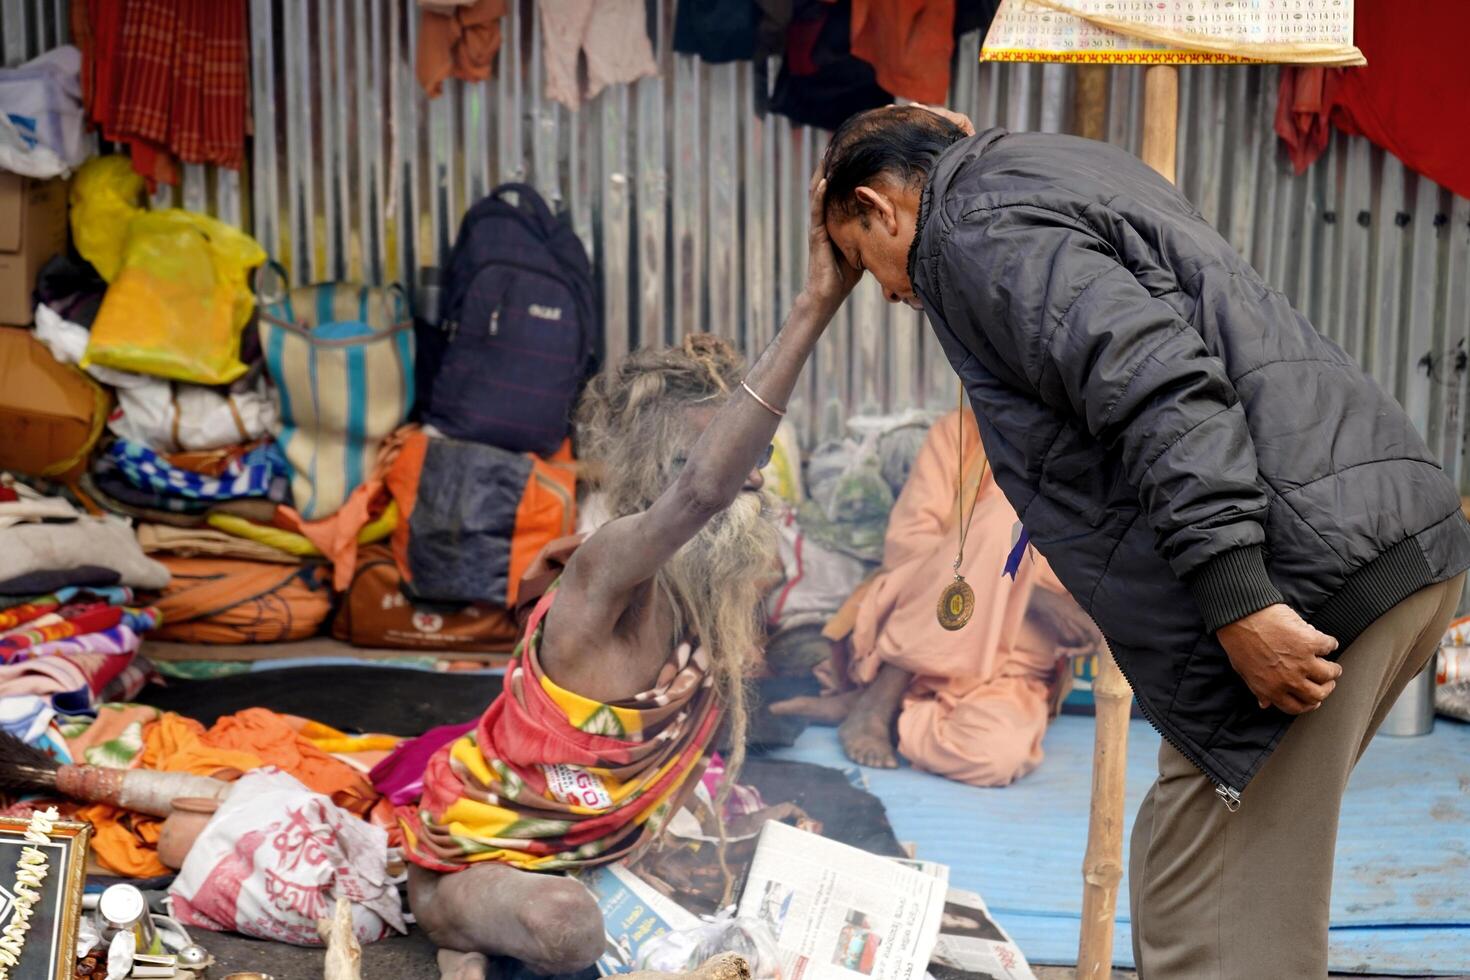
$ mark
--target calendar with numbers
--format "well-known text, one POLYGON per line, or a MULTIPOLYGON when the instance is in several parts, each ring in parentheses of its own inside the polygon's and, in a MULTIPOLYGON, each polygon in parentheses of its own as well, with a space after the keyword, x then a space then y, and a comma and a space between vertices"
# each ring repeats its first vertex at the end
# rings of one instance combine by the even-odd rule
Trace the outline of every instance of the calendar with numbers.
POLYGON ((1216 64, 1278 62, 1344 65, 1365 63, 1353 42, 1353 0, 1002 0, 981 51, 982 61, 1048 61, 1126 64, 1216 64))

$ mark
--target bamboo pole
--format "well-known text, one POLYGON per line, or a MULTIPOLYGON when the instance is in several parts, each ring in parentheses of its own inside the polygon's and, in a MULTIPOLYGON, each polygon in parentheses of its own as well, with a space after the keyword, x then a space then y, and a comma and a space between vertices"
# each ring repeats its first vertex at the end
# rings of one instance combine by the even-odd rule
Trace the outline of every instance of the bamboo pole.
POLYGON ((1075 69, 1074 115, 1076 135, 1095 140, 1104 140, 1106 136, 1107 92, 1110 68, 1104 65, 1078 64, 1075 69))
POLYGON ((1146 68, 1143 113, 1144 130, 1141 151, 1141 159, 1171 182, 1175 182, 1178 114, 1178 68, 1171 65, 1157 65, 1146 68))
MULTIPOLYGON (((1122 872, 1122 846, 1127 746, 1131 691, 1106 644, 1099 655, 1099 670, 1093 682, 1096 727, 1088 840, 1084 861, 1083 903, 1077 974, 1078 980, 1108 980, 1111 976, 1115 912, 1122 872)), ((1145 72, 1143 161, 1172 182, 1175 178, 1178 111, 1178 74, 1175 66, 1150 66, 1145 72)), ((1077 87, 1078 129, 1083 133, 1101 132, 1105 92, 1092 77, 1081 76, 1077 87)))
POLYGON ((1099 669, 1091 684, 1097 716, 1088 840, 1083 869, 1084 883, 1077 977, 1081 980, 1108 980, 1111 974, 1115 911, 1122 871, 1122 848, 1127 748, 1131 690, 1105 643, 1098 656, 1099 669))

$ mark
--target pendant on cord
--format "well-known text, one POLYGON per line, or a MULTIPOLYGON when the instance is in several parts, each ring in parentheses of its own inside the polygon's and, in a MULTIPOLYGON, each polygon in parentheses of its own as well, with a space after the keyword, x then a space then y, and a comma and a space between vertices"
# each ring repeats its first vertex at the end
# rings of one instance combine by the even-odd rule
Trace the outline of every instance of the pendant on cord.
POLYGON ((972 617, 975 606, 975 597, 972 589, 960 574, 956 574, 955 579, 942 593, 937 606, 937 618, 941 627, 948 631, 957 631, 965 626, 972 617))

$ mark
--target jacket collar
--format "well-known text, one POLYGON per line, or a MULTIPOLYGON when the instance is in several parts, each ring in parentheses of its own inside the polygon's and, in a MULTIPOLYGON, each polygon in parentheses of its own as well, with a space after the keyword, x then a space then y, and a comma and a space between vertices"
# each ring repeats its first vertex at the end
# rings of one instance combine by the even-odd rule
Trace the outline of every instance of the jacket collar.
MULTIPOLYGON (((979 157, 995 143, 1009 134, 1006 129, 994 127, 959 141, 940 155, 926 180, 921 195, 914 236, 908 254, 907 269, 910 279, 917 290, 919 281, 916 276, 922 251, 924 257, 929 257, 938 238, 929 235, 929 244, 925 244, 929 221, 937 199, 942 200, 956 174, 971 161, 979 157)), ((930 298, 925 297, 926 307, 930 298)))

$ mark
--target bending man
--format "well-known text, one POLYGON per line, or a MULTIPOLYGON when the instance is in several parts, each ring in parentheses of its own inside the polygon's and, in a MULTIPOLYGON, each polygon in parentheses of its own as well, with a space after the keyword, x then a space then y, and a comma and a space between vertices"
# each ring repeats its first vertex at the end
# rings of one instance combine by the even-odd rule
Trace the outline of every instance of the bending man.
POLYGON ((908 106, 856 115, 833 136, 824 162, 828 232, 850 266, 872 272, 891 301, 920 306, 969 394, 997 481, 1056 574, 1100 625, 1145 714, 1164 735, 1157 780, 1135 824, 1129 862, 1135 955, 1145 978, 1325 976, 1332 863, 1341 799, 1352 769, 1399 693, 1428 661, 1460 598, 1470 539, 1457 492, 1401 408, 1256 273, 1173 186, 1124 150, 1071 136, 966 131, 966 121, 908 106))

